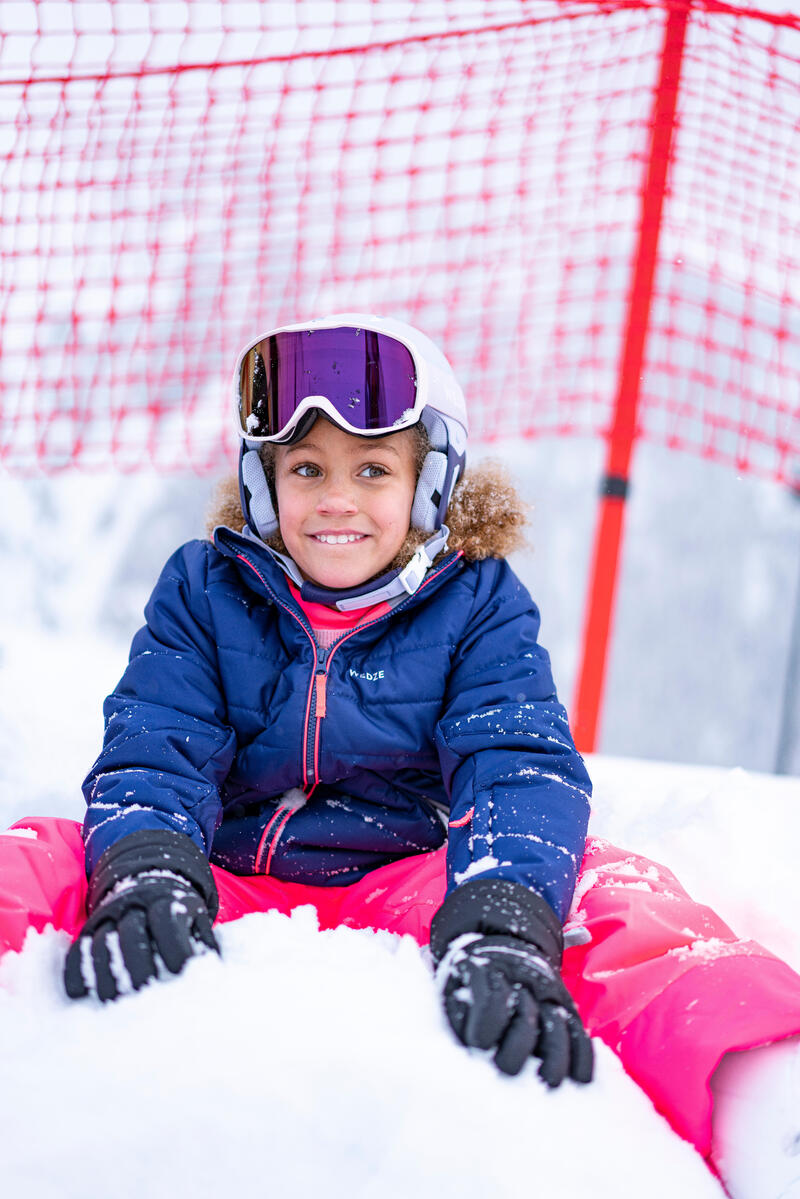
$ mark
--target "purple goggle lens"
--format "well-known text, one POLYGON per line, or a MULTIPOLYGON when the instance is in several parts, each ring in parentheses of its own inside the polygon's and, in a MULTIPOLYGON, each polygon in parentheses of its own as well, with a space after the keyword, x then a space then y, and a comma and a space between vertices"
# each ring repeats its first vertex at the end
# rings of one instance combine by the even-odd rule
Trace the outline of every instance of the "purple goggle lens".
POLYGON ((413 423, 416 397, 416 370, 412 354, 402 343, 385 334, 362 328, 339 327, 325 329, 277 332, 257 343, 244 355, 239 376, 239 400, 241 431, 245 437, 275 438, 285 430, 305 397, 324 396, 347 425, 358 432, 387 431, 413 423))

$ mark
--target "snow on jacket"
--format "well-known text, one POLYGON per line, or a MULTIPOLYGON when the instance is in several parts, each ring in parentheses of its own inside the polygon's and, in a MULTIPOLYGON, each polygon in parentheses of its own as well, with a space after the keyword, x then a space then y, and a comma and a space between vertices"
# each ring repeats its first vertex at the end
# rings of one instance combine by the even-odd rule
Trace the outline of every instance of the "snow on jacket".
POLYGON ((128 668, 106 704, 104 749, 83 785, 89 807, 84 827, 89 871, 107 846, 137 829, 167 827, 188 834, 216 863, 240 874, 269 873, 280 879, 327 885, 353 882, 378 865, 448 843, 448 888, 477 873, 510 879, 534 888, 565 918, 584 847, 590 786, 552 682, 548 656, 537 640, 540 616, 527 591, 504 560, 469 561, 452 552, 435 565, 418 591, 381 617, 346 633, 323 654, 279 567, 262 544, 230 529, 218 529, 214 542, 191 541, 170 558, 146 607, 146 626, 134 637, 128 668))

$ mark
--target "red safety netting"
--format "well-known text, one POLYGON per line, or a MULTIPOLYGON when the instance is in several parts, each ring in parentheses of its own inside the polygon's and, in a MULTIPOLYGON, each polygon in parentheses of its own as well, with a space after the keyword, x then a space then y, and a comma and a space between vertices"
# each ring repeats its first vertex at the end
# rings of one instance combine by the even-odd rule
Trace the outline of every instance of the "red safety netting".
MULTIPOLYGON (((296 3, 40 0, 0 6, 0 270, 0 462, 19 470, 101 465, 217 470, 233 451, 227 380, 239 346, 260 330, 282 322, 346 308, 391 313, 419 325, 444 347, 466 387, 478 438, 555 433, 609 435, 630 335, 632 282, 642 246, 643 195, 649 185, 665 22, 688 4, 512 0, 302 0, 296 3)), ((704 454, 767 477, 794 481, 799 468, 800 344, 796 303, 800 276, 799 21, 706 1, 691 5, 674 108, 673 166, 665 175, 659 228, 644 230, 654 251, 644 356, 637 374, 636 435, 704 454)))
POLYGON ((739 469, 800 484, 800 124, 800 24, 722 13, 712 9, 691 12, 681 70, 673 160, 663 214, 641 398, 641 434, 673 447, 690 449, 739 469))

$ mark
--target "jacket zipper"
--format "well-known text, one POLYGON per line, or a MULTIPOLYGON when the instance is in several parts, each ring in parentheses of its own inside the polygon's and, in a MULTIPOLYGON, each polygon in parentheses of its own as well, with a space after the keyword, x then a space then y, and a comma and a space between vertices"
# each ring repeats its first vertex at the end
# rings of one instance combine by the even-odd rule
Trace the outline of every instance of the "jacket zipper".
POLYGON ((316 656, 312 678, 312 684, 309 699, 305 736, 304 787, 309 797, 318 783, 318 752, 320 732, 320 722, 326 715, 327 660, 330 655, 330 649, 324 650, 317 646, 315 641, 316 656), (313 781, 310 786, 308 781, 313 772, 313 781))
MULTIPOLYGON (((391 615, 402 607, 403 601, 392 609, 346 632, 326 650, 319 647, 310 630, 288 604, 279 598, 269 586, 258 568, 243 553, 237 553, 237 557, 253 569, 262 584, 275 601, 295 619, 311 641, 314 658, 307 702, 304 736, 303 789, 309 797, 319 783, 319 750, 321 723, 326 714, 326 694, 329 665, 334 653, 347 639, 391 615)), ((425 579, 414 594, 418 593, 461 556, 460 550, 457 557, 425 579)), ((285 824, 285 820, 280 823, 274 840, 270 847, 268 861, 271 857, 277 839, 285 824)))
POLYGON ((254 563, 244 553, 238 552, 236 556, 253 570, 269 595, 278 604, 294 618, 309 639, 314 657, 313 661, 311 681, 307 698, 303 742, 304 746, 303 759, 303 790, 310 794, 308 784, 309 764, 314 759, 309 747, 314 739, 310 734, 312 723, 316 724, 315 716, 317 684, 316 682, 321 655, 324 663, 325 652, 320 649, 310 630, 288 604, 276 595, 254 563))

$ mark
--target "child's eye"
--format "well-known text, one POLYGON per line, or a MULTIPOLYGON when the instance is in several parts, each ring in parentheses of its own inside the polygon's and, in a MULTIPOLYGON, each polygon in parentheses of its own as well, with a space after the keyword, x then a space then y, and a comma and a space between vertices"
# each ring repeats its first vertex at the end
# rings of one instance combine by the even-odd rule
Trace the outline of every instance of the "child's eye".
POLYGON ((292 472, 302 477, 314 478, 319 476, 321 474, 319 467, 311 463, 300 463, 292 468, 292 472))
POLYGON ((370 478, 380 478, 388 473, 385 467, 375 464, 370 464, 362 468, 360 474, 370 478))

